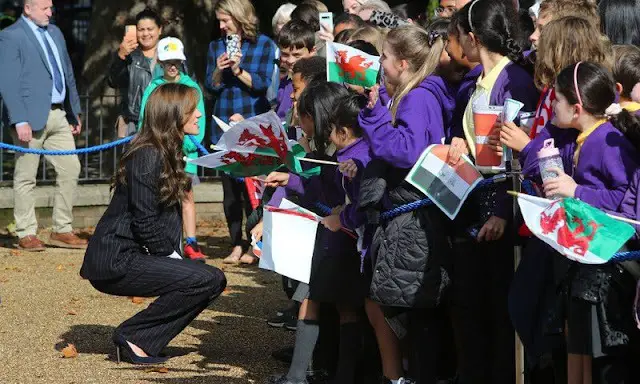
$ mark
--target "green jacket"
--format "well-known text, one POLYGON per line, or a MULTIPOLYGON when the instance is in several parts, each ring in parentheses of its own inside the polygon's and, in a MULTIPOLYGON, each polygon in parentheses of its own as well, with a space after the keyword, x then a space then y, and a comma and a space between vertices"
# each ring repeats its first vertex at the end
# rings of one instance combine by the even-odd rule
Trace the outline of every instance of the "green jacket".
MULTIPOLYGON (((202 115, 199 121, 199 131, 198 135, 189 135, 193 137, 200 143, 202 142, 205 134, 206 122, 204 100, 202 92, 198 84, 187 75, 181 72, 178 83, 197 89, 200 97, 197 107, 202 115)), ((168 82, 162 77, 156 77, 146 88, 141 101, 140 115, 138 129, 142 127, 144 113, 147 100, 151 93, 159 86, 168 82)), ((187 158, 193 159, 199 156, 197 147, 186 135, 183 144, 183 151, 187 158)), ((185 172, 192 174, 197 174, 197 166, 193 164, 187 163, 185 167, 185 172)))

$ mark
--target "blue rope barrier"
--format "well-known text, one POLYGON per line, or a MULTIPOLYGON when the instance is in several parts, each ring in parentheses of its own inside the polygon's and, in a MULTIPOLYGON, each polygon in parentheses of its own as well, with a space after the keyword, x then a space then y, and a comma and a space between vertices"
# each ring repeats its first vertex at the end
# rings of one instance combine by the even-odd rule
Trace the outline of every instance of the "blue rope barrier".
POLYGON ((619 263, 627 261, 633 261, 640 260, 640 250, 635 250, 637 251, 630 251, 620 252, 615 254, 610 261, 610 262, 614 262, 619 263))
POLYGON ((90 153, 103 151, 127 143, 132 140, 134 136, 129 136, 124 138, 108 143, 90 147, 72 150, 49 150, 28 148, 4 143, 0 143, 0 149, 10 150, 21 153, 43 155, 55 156, 74 155, 90 153))
MULTIPOLYGON (((380 218, 383 220, 388 220, 423 207, 433 204, 431 200, 427 198, 420 200, 397 207, 393 209, 382 213, 380 218)), ((487 179, 482 180, 474 189, 478 189, 497 183, 505 181, 507 177, 505 174, 500 174, 487 179)), ((331 214, 331 208, 319 202, 314 205, 322 212, 320 213, 327 215, 331 214)))

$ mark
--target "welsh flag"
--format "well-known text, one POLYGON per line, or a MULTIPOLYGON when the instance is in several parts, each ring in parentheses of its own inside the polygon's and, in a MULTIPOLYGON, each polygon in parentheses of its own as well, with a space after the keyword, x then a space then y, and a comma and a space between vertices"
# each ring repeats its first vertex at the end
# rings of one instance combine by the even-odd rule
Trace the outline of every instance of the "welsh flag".
POLYGON ((615 219, 603 212, 579 200, 571 198, 565 198, 561 200, 550 200, 523 194, 518 194, 518 202, 525 221, 528 227, 534 235, 571 260, 586 264, 602 264, 608 262, 617 251, 630 239, 634 232, 634 228, 630 225, 615 219))
POLYGON ((307 177, 313 175, 319 174, 320 168, 316 167, 308 170, 303 170, 299 159, 304 157, 306 153, 302 147, 295 141, 288 140, 286 132, 279 118, 275 112, 270 112, 245 120, 236 124, 224 133, 214 148, 219 151, 196 159, 189 159, 188 161, 197 165, 218 170, 236 176, 251 176, 264 175, 276 170, 284 165, 293 172, 307 177))
MULTIPOLYGON (((263 180, 252 177, 245 178, 245 182, 248 193, 249 199, 254 210, 259 206, 263 196, 266 185, 263 180)), ((261 177, 264 178, 265 176, 261 177)))
POLYGON ((345 83, 361 86, 368 88, 372 87, 377 83, 377 79, 380 68, 380 57, 369 55, 361 51, 346 45, 335 43, 327 43, 326 47, 327 69, 327 80, 332 82, 345 83))

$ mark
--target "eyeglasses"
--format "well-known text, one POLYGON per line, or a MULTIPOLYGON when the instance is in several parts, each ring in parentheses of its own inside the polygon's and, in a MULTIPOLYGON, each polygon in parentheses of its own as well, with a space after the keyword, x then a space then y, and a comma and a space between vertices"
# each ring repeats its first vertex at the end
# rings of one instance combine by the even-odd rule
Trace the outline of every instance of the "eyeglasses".
POLYGON ((453 15, 456 11, 457 10, 455 6, 448 6, 444 7, 440 6, 435 9, 434 14, 437 17, 449 17, 453 15))
POLYGON ((178 68, 182 65, 182 61, 178 61, 165 61, 161 63, 162 66, 166 68, 174 67, 178 68))

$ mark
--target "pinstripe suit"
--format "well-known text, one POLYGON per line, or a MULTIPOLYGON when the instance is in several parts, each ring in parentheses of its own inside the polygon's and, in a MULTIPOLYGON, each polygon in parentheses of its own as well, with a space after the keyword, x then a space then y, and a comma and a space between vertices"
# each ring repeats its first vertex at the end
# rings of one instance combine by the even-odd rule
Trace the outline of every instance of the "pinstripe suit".
POLYGON ((126 165, 126 185, 118 185, 109 206, 97 226, 88 246, 80 273, 83 278, 88 279, 95 288, 104 293, 121 296, 160 297, 148 307, 123 323, 116 330, 127 340, 137 345, 150 355, 155 356, 225 289, 226 283, 225 275, 217 268, 188 260, 177 260, 166 257, 175 251, 179 252, 182 229, 181 209, 179 203, 169 207, 160 206, 158 199, 158 184, 161 168, 160 154, 153 147, 146 147, 137 151, 126 165))

